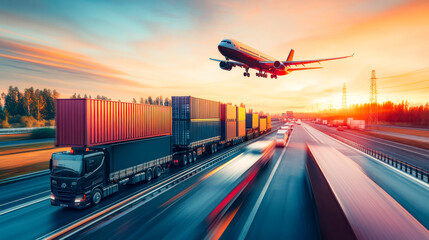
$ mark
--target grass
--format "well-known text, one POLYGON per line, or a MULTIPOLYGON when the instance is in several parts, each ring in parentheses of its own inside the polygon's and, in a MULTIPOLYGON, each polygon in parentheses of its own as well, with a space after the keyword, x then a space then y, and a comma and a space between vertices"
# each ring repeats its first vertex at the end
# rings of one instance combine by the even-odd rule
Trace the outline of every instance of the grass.
POLYGON ((4 135, 0 135, 0 142, 14 141, 25 140, 29 139, 31 134, 29 133, 26 133, 22 134, 12 134, 4 135))
POLYGON ((412 129, 405 129, 396 127, 380 126, 375 126, 367 128, 371 130, 376 130, 394 133, 404 134, 418 136, 424 137, 428 137, 429 139, 429 132, 428 130, 412 129))
POLYGON ((397 137, 394 136, 377 133, 375 133, 368 131, 361 131, 360 133, 371 136, 383 139, 408 145, 429 150, 429 143, 424 142, 416 140, 409 139, 397 137))
POLYGON ((0 156, 4 155, 8 155, 20 153, 35 151, 45 150, 49 149, 53 149, 55 147, 53 142, 42 142, 44 143, 40 143, 28 144, 12 146, 0 147, 0 156))
POLYGON ((0 179, 3 179, 20 175, 32 172, 48 169, 49 165, 49 160, 53 152, 64 151, 70 148, 52 148, 52 149, 24 152, 12 154, 2 155, 0 157, 0 179))

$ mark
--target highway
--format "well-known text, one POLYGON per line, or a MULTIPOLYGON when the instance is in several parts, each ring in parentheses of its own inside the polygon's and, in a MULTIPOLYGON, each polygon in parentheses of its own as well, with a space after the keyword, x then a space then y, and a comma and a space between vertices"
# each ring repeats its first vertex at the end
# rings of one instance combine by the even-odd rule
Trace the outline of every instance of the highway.
MULTIPOLYGON (((82 210, 62 208, 51 206, 49 199, 50 189, 49 176, 45 175, 8 184, 0 185, 0 190, 3 194, 0 197, 0 231, 4 234, 1 236, 5 238, 22 239, 34 239, 45 235, 64 226, 95 212, 123 199, 126 199, 140 191, 147 189, 172 175, 180 173, 183 169, 179 168, 170 168, 162 177, 147 184, 127 185, 127 189, 104 200, 100 205, 82 210)), ((194 178, 191 178, 183 184, 166 192, 163 196, 167 196, 176 194, 184 187, 186 188, 187 184, 193 184, 194 178)), ((214 165, 202 172, 202 174, 226 162, 240 153, 238 153, 214 165)), ((205 161, 209 156, 198 161, 191 166, 205 161)), ((218 155, 230 149, 226 149, 217 153, 218 155)))
MULTIPOLYGON (((272 159, 221 217, 213 223, 209 217, 220 201, 231 192, 234 183, 243 172, 239 164, 243 149, 194 175, 167 190, 132 205, 75 233, 71 238, 78 239, 96 239, 100 238, 119 239, 153 238, 176 239, 202 239, 206 237, 214 239, 321 239, 320 227, 315 204, 309 184, 305 163, 307 156, 306 143, 317 144, 327 144, 347 156, 358 165, 365 174, 385 191, 425 227, 429 228, 429 208, 427 204, 429 197, 429 185, 385 164, 334 139, 306 124, 295 127, 286 148, 276 148, 272 159)), ((0 191, 5 194, 0 195, 0 230, 3 239, 33 239, 48 235, 54 231, 88 217, 112 204, 129 198, 185 170, 179 168, 170 170, 159 179, 148 183, 130 186, 126 190, 106 199, 98 206, 82 210, 65 209, 51 206, 49 200, 49 177, 45 175, 0 186, 0 191)), ((270 139, 275 135, 271 133, 261 138, 270 139)), ((195 162, 191 167, 195 166, 207 160, 195 162)), ((219 155, 229 150, 225 149, 216 155, 219 155)))
POLYGON ((424 149, 411 146, 378 138, 362 134, 358 131, 346 129, 343 131, 337 131, 336 128, 330 127, 324 125, 314 124, 309 124, 313 127, 322 131, 330 134, 334 134, 339 136, 353 141, 360 144, 387 154, 400 160, 411 164, 415 166, 423 169, 429 172, 429 150, 424 149))
POLYGON ((52 142, 53 145, 55 141, 55 138, 45 138, 43 139, 34 139, 26 140, 8 141, 0 142, 0 147, 7 147, 25 145, 32 144, 45 143, 52 142))

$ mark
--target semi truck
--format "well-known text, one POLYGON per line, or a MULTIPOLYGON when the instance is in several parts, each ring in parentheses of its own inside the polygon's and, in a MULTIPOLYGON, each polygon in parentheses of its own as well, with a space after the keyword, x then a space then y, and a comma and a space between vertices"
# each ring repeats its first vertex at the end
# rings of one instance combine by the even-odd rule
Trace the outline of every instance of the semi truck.
MULTIPOLYGON (((120 190, 121 186, 128 184, 133 184, 158 178, 169 166, 186 165, 196 160, 199 155, 216 153, 219 147, 224 147, 238 143, 248 139, 247 131, 243 130, 245 109, 229 105, 224 107, 228 112, 223 119, 221 115, 222 110, 220 102, 213 101, 186 96, 172 97, 172 107, 88 99, 56 99, 56 106, 56 146, 71 147, 70 151, 66 151, 53 153, 50 162, 51 205, 75 208, 79 209, 99 204, 102 199, 120 190), (230 127, 225 129, 225 138, 222 137, 222 124, 228 125, 227 121, 233 122, 230 127)), ((259 135, 258 129, 253 129, 251 137, 259 135)))

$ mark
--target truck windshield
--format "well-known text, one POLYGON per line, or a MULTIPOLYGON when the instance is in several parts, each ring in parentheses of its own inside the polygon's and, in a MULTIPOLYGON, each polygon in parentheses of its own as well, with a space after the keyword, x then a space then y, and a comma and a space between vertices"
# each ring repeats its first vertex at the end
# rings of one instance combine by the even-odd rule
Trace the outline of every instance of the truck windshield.
POLYGON ((82 156, 80 155, 74 155, 66 154, 62 153, 64 154, 53 154, 52 159, 52 173, 56 175, 72 177, 76 177, 81 176, 82 172, 82 156))

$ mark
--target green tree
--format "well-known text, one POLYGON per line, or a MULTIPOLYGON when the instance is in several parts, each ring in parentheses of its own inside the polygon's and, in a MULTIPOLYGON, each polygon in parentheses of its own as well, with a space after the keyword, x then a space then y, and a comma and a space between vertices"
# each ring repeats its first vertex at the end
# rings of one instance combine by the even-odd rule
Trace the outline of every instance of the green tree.
POLYGON ((5 96, 5 110, 12 116, 14 116, 18 114, 18 93, 19 91, 17 87, 9 86, 8 92, 5 96))

